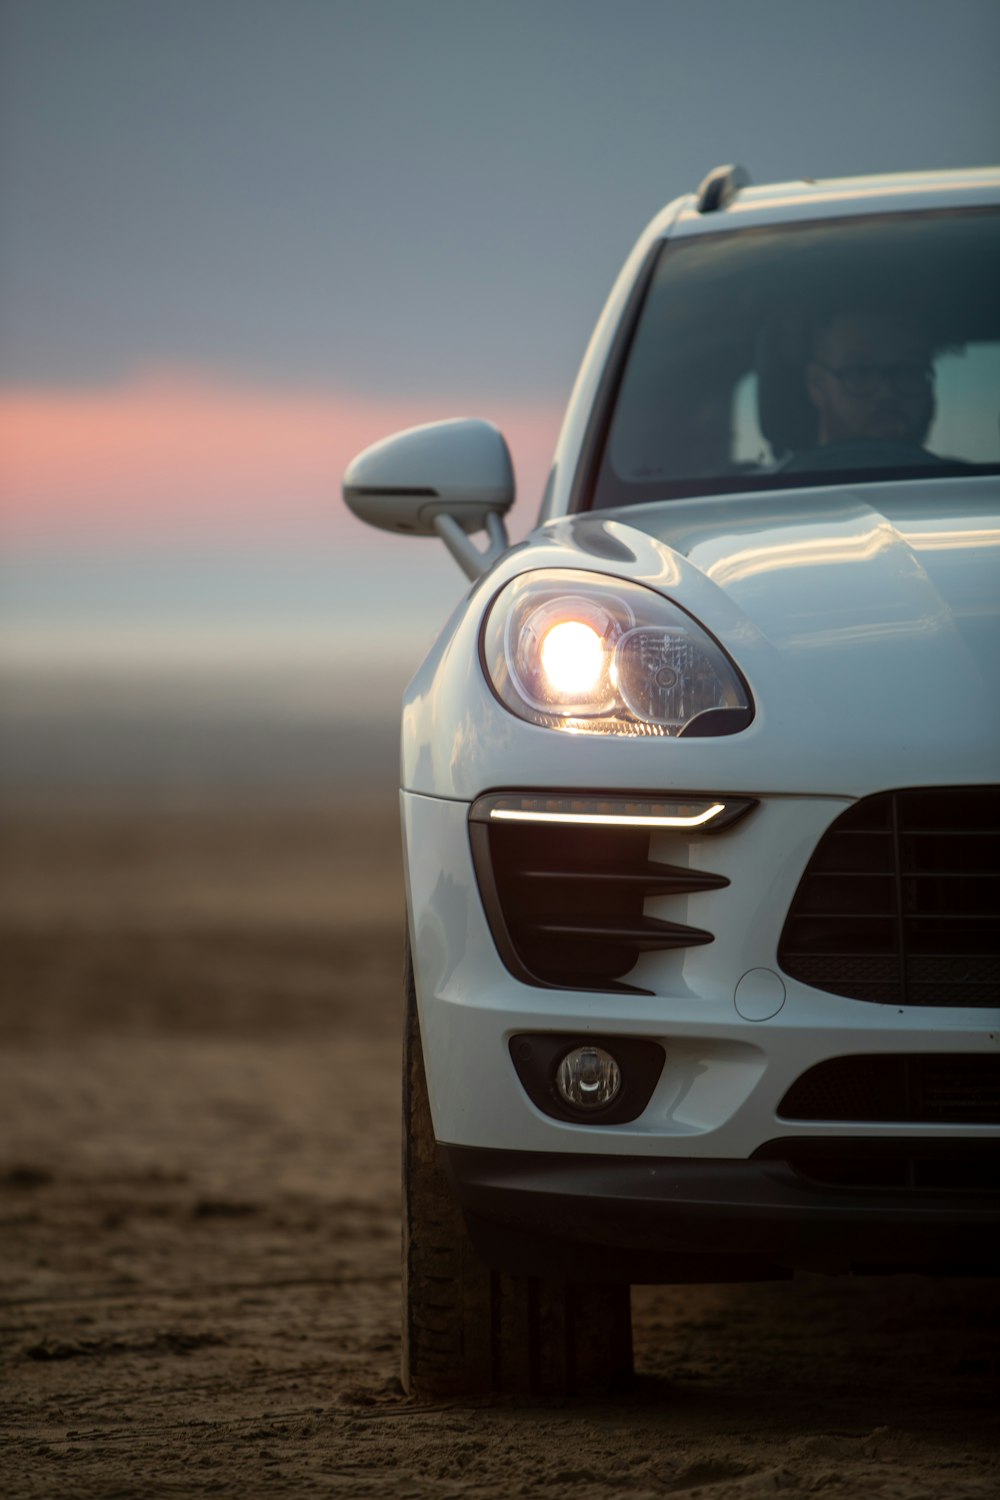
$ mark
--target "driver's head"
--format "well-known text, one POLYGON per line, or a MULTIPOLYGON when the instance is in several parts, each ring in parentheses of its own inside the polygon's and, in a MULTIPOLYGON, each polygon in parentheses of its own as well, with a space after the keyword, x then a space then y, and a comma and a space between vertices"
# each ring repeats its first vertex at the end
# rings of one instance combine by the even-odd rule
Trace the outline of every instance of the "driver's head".
POLYGON ((861 439, 923 443, 934 415, 932 348, 916 321, 901 312, 858 308, 837 313, 816 329, 805 370, 807 394, 820 419, 818 441, 823 445, 861 439))

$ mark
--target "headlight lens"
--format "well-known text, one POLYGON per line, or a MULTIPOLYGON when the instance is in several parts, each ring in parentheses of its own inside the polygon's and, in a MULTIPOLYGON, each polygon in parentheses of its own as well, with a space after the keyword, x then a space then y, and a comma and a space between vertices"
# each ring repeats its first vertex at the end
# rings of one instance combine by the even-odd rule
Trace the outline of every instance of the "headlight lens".
POLYGON ((483 653, 488 674, 499 697, 512 712, 531 722, 573 732, 677 736, 701 714, 720 709, 735 710, 728 732, 744 727, 751 706, 749 695, 733 663, 702 627, 680 608, 644 586, 577 570, 538 570, 513 579, 494 599, 483 628, 483 653))

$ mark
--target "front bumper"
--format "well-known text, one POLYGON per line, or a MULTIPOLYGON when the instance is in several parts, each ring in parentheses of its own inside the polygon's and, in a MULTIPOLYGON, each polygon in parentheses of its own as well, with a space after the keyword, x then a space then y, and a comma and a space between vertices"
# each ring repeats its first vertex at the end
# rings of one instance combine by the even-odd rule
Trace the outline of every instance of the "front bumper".
MULTIPOLYGON (((836 798, 767 798, 729 834, 663 849, 663 860, 724 874, 729 886, 656 902, 657 915, 712 931, 713 943, 666 954, 644 954, 629 980, 642 988, 630 994, 541 987, 517 979, 502 963, 484 913, 469 841, 469 804, 404 791, 401 796, 410 928, 423 1048, 435 1136, 453 1146, 567 1155, 745 1161, 763 1144, 785 1135, 914 1139, 944 1133, 940 1126, 789 1121, 780 1117, 781 1100, 800 1075, 826 1059, 865 1054, 998 1054, 1000 1018, 994 1010, 872 1004, 821 991, 778 973, 777 950, 783 919, 817 841, 847 802, 836 798), (642 1037, 662 1046, 666 1064, 640 1116, 621 1124, 575 1123, 546 1114, 530 1100, 511 1059, 510 1039, 523 1033, 565 1034, 573 1038, 642 1037), (741 996, 745 977, 764 970, 785 996, 773 1014, 750 1020, 741 996)), ((999 1140, 1000 1126, 945 1126, 958 1139, 999 1140)))
MULTIPOLYGON (((783 1160, 715 1160, 523 1152, 444 1146, 441 1154, 478 1252, 490 1266, 508 1273, 647 1283, 771 1279, 805 1268, 831 1272, 914 1271, 979 1275, 1000 1273, 1000 1198, 995 1193, 836 1188, 810 1182, 783 1160)), ((984 1177, 999 1164, 1000 1142, 977 1143, 984 1177)))

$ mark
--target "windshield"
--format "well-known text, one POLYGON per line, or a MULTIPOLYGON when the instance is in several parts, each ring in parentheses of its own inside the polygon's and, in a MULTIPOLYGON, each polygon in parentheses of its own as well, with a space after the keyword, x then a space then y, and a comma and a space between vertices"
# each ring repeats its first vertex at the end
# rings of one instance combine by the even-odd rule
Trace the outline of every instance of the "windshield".
POLYGON ((730 232, 666 242, 657 261, 621 375, 591 501, 594 507, 618 506, 667 497, 745 490, 1000 471, 1000 214, 981 210, 899 215, 730 232))

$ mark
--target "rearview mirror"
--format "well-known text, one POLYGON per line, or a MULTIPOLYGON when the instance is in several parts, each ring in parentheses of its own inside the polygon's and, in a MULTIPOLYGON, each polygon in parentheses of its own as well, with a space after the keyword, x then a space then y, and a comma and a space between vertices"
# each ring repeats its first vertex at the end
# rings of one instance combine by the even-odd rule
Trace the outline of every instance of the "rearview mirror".
POLYGON ((367 523, 383 529, 408 534, 441 535, 469 577, 483 574, 509 545, 502 518, 514 502, 515 484, 510 454, 502 434, 492 424, 476 419, 457 419, 413 428, 384 439, 366 449, 350 463, 343 480, 343 499, 354 514, 367 523), (468 534, 486 529, 490 545, 482 553, 468 539, 468 534))

